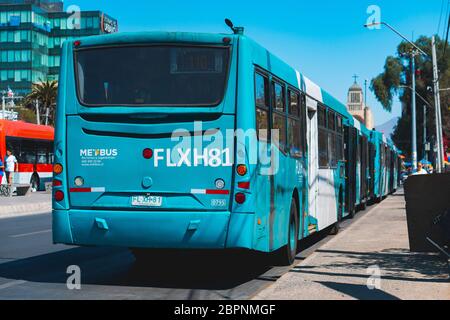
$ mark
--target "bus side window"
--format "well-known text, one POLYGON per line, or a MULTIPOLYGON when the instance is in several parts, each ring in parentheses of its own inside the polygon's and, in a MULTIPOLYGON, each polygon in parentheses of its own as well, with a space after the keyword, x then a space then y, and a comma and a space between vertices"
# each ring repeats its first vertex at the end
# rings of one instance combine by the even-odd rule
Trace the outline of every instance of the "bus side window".
POLYGON ((343 138, 343 125, 342 118, 340 115, 336 115, 336 152, 337 160, 339 161, 344 160, 344 152, 343 147, 344 149, 343 138))
POLYGON ((51 164, 52 162, 52 152, 53 154, 52 147, 52 143, 48 142, 38 141, 36 141, 37 149, 37 164, 51 164))
POLYGON ((36 142, 32 140, 28 140, 24 139, 21 141, 21 145, 20 156, 22 162, 28 164, 35 164, 36 162, 36 142))
POLYGON ((54 162, 54 153, 53 149, 54 147, 53 142, 49 142, 47 146, 48 156, 48 163, 46 164, 53 164, 54 162))
POLYGON ((272 142, 276 145, 278 145, 282 152, 286 152, 287 139, 286 134, 286 111, 285 90, 284 86, 277 82, 273 81, 272 84, 273 103, 272 114, 272 130, 278 130, 278 140, 273 136, 272 142))
POLYGON ((303 153, 302 146, 302 137, 300 117, 300 97, 298 93, 288 90, 289 103, 288 130, 288 142, 289 152, 292 157, 297 158, 302 157, 303 153))
POLYGON ((318 138, 319 160, 319 168, 326 168, 329 166, 328 141, 328 133, 326 127, 326 108, 320 105, 318 107, 318 138))
POLYGON ((329 166, 333 168, 337 167, 337 161, 339 156, 337 152, 338 144, 337 146, 336 129, 336 123, 335 112, 329 109, 328 110, 327 114, 328 122, 327 120, 328 136, 329 158, 329 166))
POLYGON ((304 156, 306 155, 307 147, 307 118, 306 95, 302 93, 300 99, 300 111, 301 131, 301 146, 302 152, 304 156))
POLYGON ((259 73, 255 73, 255 92, 256 114, 256 127, 258 139, 261 141, 268 141, 269 119, 270 98, 269 91, 269 81, 267 77, 259 73))
POLYGON ((18 138, 6 137, 6 145, 7 149, 10 149, 16 157, 19 163, 23 162, 21 158, 21 149, 22 139, 18 138))

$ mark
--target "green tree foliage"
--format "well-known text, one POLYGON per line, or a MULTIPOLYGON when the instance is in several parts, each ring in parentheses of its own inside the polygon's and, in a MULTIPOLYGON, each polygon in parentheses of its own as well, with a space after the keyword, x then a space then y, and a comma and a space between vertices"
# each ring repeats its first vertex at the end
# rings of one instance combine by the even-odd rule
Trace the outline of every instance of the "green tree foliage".
MULTIPOLYGON (((371 83, 371 89, 374 93, 377 99, 387 111, 391 111, 395 97, 398 96, 403 106, 402 115, 394 132, 392 137, 397 146, 410 157, 411 147, 411 90, 401 86, 412 86, 411 63, 411 54, 412 46, 406 42, 401 42, 397 48, 396 56, 388 56, 386 59, 383 72, 373 79, 371 83)), ((427 109, 427 131, 428 141, 435 138, 434 98, 433 89, 433 71, 431 59, 418 54, 415 58, 416 68, 416 91, 433 107, 427 109)), ((436 36, 438 63, 440 75, 440 88, 450 88, 450 49, 448 45, 444 55, 444 46, 445 42, 436 36)), ((423 107, 425 103, 418 97, 416 97, 417 137, 419 158, 423 157, 423 149, 422 140, 424 132, 423 127, 423 107)), ((442 91, 441 95, 442 121, 444 130, 447 136, 450 136, 450 91, 442 91)), ((431 37, 422 36, 414 43, 431 57, 431 37)))
POLYGON ((26 97, 25 102, 29 109, 35 109, 35 101, 38 100, 39 102, 39 111, 41 123, 44 123, 47 107, 49 110, 49 124, 53 125, 55 117, 56 107, 56 101, 57 97, 58 85, 57 81, 51 81, 47 80, 44 82, 39 82, 33 84, 31 93, 26 97))
POLYGON ((36 115, 34 111, 28 108, 22 107, 18 109, 19 119, 25 122, 32 123, 36 123, 36 115))

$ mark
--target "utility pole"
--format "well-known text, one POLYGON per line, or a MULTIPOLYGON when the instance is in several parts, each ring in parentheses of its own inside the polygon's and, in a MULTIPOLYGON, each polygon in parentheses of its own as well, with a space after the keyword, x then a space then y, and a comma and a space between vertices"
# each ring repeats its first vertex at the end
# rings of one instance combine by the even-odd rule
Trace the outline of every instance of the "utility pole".
POLYGON ((2 119, 6 119, 6 108, 5 97, 3 94, 2 99, 2 119))
POLYGON ((36 114, 37 120, 37 124, 40 125, 40 121, 39 106, 39 102, 37 98, 35 102, 36 114))
POLYGON ((427 138, 427 106, 425 105, 423 105, 423 140, 424 154, 424 158, 427 162, 428 161, 427 138))
POLYGON ((440 98, 439 81, 437 60, 436 47, 435 37, 433 35, 432 40, 432 50, 433 72, 434 98, 435 102, 436 133, 437 153, 436 169, 437 173, 441 173, 443 166, 443 151, 442 130, 441 109, 440 102, 440 98))
POLYGON ((46 117, 45 122, 46 127, 48 124, 49 112, 49 108, 46 108, 46 112, 45 119, 46 117))
POLYGON ((416 125, 417 127, 416 118, 416 82, 415 71, 416 73, 415 66, 415 59, 416 53, 414 49, 411 53, 412 84, 412 88, 411 92, 412 96, 411 112, 412 116, 412 164, 413 173, 417 171, 417 144, 416 125))
POLYGON ((365 82, 365 86, 364 101, 364 106, 367 107, 367 93, 368 81, 366 78, 365 82))
MULTIPOLYGON (((439 72, 437 64, 436 45, 435 38, 433 35, 432 40, 432 50, 433 72, 434 97, 435 103, 436 132, 437 154, 437 160, 436 165, 437 173, 441 173, 443 168, 443 141, 441 111, 440 105, 439 84, 439 72)), ((419 53, 428 58, 430 58, 429 55, 391 26, 385 22, 374 22, 376 23, 366 24, 365 27, 368 27, 378 25, 384 25, 403 39, 410 44, 415 48, 416 52, 411 55, 413 56, 419 53)), ((412 113, 414 123, 413 124, 414 128, 416 126, 415 119, 415 110, 412 113)), ((413 104, 415 109, 415 94, 413 94, 413 104)), ((412 68, 415 69, 414 60, 413 57, 412 68)), ((415 70, 413 70, 413 75, 411 76, 415 79, 415 70)), ((415 134, 413 134, 413 142, 416 141, 415 134)), ((415 88, 415 81, 413 81, 414 90, 415 88)), ((415 154, 417 158, 417 151, 415 154)))

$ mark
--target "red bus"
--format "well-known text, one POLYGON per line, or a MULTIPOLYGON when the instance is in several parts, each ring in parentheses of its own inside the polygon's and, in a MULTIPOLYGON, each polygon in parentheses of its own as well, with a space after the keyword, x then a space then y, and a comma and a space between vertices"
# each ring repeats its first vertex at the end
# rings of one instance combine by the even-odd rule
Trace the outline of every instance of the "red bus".
POLYGON ((20 172, 14 174, 14 184, 30 184, 33 190, 45 190, 45 184, 52 181, 53 161, 54 156, 53 153, 54 129, 52 127, 27 123, 20 121, 16 121, 0 120, 0 157, 4 163, 6 155, 6 149, 11 149, 19 162, 18 171, 20 172))

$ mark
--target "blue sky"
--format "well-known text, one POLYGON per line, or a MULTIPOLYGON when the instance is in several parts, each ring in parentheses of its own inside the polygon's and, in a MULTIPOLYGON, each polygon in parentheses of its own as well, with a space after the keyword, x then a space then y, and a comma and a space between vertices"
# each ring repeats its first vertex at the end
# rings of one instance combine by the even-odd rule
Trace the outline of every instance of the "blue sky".
MULTIPOLYGON (((342 102, 346 101, 348 88, 353 82, 353 75, 357 73, 361 86, 366 78, 370 80, 382 71, 386 56, 394 53, 400 38, 386 28, 379 30, 368 30, 363 27, 369 16, 366 11, 370 5, 380 6, 381 19, 387 22, 408 37, 433 34, 437 32, 442 3, 448 0, 385 0, 381 1, 349 0, 334 1, 294 0, 277 1, 233 0, 222 1, 212 0, 167 0, 163 1, 147 0, 113 1, 95 0, 66 0, 65 5, 77 4, 82 10, 101 10, 119 20, 120 31, 135 31, 158 30, 174 31, 229 32, 222 20, 226 17, 232 19, 235 25, 244 26, 246 34, 254 39, 323 87, 342 102)), ((400 103, 395 103, 392 114, 385 111, 369 90, 368 103, 374 112, 376 124, 381 124, 401 114, 400 103)), ((440 35, 443 28, 442 21, 440 35)))

